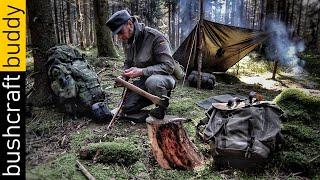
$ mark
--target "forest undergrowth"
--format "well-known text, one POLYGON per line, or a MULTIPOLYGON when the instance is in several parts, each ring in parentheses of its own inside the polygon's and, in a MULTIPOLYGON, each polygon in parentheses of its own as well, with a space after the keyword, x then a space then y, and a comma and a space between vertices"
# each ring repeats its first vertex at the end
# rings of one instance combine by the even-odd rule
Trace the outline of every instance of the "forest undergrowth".
MULTIPOLYGON (((294 179, 319 178, 319 150, 320 144, 318 136, 319 132, 317 108, 320 101, 316 93, 299 89, 271 90, 263 88, 260 84, 247 84, 240 81, 235 75, 231 73, 218 78, 218 82, 213 90, 198 90, 179 83, 173 92, 170 105, 168 110, 168 114, 189 118, 193 121, 183 124, 190 138, 195 144, 198 149, 206 158, 206 165, 194 171, 170 170, 164 170, 157 163, 152 154, 147 134, 146 124, 130 122, 119 119, 110 131, 106 129, 108 122, 97 123, 86 117, 71 119, 68 115, 56 111, 54 107, 33 107, 30 116, 26 121, 26 131, 27 179, 86 179, 75 165, 75 161, 79 159, 79 152, 81 148, 91 143, 99 143, 108 146, 107 151, 111 151, 109 160, 104 163, 93 162, 92 160, 80 160, 90 172, 94 176, 98 179, 221 179, 240 178, 249 179, 253 178, 276 179, 294 179), (283 149, 272 155, 264 170, 252 172, 245 172, 233 169, 217 170, 212 164, 213 160, 209 152, 209 146, 195 137, 195 126, 205 115, 205 110, 197 106, 197 102, 212 96, 231 93, 247 96, 250 91, 255 91, 263 95, 265 100, 276 101, 285 112, 289 120, 283 122, 283 132, 287 141, 283 149), (130 159, 130 163, 124 160, 126 157, 130 159), (123 159, 117 158, 117 153, 123 159)), ((109 108, 114 108, 120 100, 122 89, 113 87, 113 79, 120 75, 123 59, 99 59, 99 62, 95 57, 95 50, 86 51, 88 61, 93 64, 102 81, 102 87, 108 96, 109 108)), ((238 77, 242 74, 264 73, 270 71, 270 63, 253 59, 259 67, 257 72, 246 69, 244 64, 239 65, 241 69, 238 77)), ((28 78, 27 83, 32 84, 32 78, 28 78)))

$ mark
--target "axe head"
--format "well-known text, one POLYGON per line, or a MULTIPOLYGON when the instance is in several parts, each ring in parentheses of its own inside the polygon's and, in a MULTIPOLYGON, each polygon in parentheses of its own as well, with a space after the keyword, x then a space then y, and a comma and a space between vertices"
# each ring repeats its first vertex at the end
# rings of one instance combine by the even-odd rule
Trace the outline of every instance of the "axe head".
POLYGON ((167 108, 169 105, 169 99, 171 99, 167 96, 163 95, 161 96, 161 100, 159 104, 158 105, 164 108, 167 108))

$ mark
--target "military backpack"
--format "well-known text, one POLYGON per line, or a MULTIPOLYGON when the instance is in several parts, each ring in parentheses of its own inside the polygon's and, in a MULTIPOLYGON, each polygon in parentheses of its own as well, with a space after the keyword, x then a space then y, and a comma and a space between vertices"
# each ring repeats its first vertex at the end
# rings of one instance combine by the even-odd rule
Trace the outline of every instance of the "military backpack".
POLYGON ((85 114, 91 112, 91 106, 95 103, 104 100, 105 96, 102 90, 98 76, 95 72, 93 68, 87 62, 83 55, 79 51, 72 47, 67 45, 61 45, 50 48, 47 53, 47 57, 48 57, 46 65, 48 66, 48 73, 50 81, 51 88, 53 92, 55 101, 58 106, 59 107, 68 113, 74 114, 75 113, 85 114))

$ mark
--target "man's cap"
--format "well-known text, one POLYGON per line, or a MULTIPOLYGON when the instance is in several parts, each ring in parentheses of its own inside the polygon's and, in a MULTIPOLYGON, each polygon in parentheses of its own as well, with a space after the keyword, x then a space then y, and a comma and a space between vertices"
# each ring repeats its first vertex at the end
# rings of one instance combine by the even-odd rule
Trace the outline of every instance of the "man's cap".
POLYGON ((118 11, 111 16, 107 22, 107 26, 109 27, 112 32, 113 35, 115 35, 120 31, 122 27, 131 17, 127 10, 120 10, 122 11, 118 11))

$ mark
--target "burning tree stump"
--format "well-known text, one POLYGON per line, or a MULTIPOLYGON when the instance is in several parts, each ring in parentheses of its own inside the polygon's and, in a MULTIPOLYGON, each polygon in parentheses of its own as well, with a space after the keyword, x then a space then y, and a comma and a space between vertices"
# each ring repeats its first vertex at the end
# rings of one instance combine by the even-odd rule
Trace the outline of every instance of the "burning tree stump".
POLYGON ((164 120, 158 120, 148 116, 147 120, 148 135, 150 140, 153 153, 157 161, 162 168, 167 169, 184 169, 191 170, 204 164, 204 159, 202 155, 197 151, 195 146, 190 140, 183 127, 183 123, 186 119, 173 116, 165 116, 164 120))

